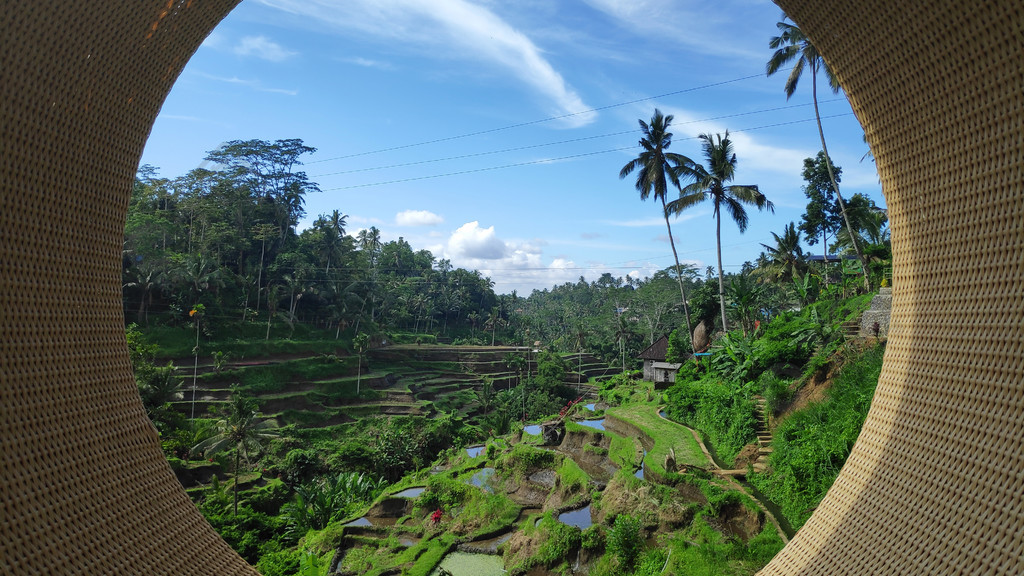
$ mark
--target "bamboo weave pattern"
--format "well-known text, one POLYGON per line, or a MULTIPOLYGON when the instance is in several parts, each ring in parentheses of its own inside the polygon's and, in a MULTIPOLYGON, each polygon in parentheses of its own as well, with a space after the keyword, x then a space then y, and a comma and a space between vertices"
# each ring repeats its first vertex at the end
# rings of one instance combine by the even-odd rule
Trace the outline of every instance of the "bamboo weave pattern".
MULTIPOLYGON (((889 205, 895 256, 893 313, 885 364, 871 412, 847 465, 812 519, 761 574, 1024 574, 1024 6, 1017 0, 925 2, 779 0, 837 72, 872 145, 889 205)), ((238 0, 153 0, 74 2, 37 0, 12 4, 0 13, 0 458, 0 574, 253 574, 253 570, 221 541, 194 508, 169 469, 134 388, 124 338, 119 272, 125 211, 140 153, 164 98, 191 54, 238 0)))

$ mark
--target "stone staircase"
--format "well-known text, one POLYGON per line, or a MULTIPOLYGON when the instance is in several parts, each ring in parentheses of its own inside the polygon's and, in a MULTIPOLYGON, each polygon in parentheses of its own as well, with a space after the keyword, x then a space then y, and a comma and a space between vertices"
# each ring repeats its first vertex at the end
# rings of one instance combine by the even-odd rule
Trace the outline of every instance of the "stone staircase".
POLYGON ((848 338, 857 338, 861 337, 861 319, 857 319, 844 322, 841 326, 841 329, 844 335, 848 338))
POLYGON ((755 396, 757 420, 757 427, 756 431, 758 446, 758 457, 752 467, 755 472, 762 472, 768 467, 768 460, 773 450, 771 445, 772 441, 772 436, 769 426, 769 420, 767 403, 766 399, 760 396, 755 396))

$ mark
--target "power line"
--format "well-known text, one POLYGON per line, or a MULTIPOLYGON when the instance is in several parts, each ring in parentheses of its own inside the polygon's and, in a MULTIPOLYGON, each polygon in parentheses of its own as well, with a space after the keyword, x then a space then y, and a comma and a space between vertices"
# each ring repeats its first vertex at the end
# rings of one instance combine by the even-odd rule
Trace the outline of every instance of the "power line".
MULTIPOLYGON (((542 159, 502 165, 478 168, 446 173, 411 177, 393 180, 378 182, 323 189, 319 192, 339 191, 380 186, 432 179, 476 173, 540 164, 544 164, 615 152, 635 149, 635 145, 630 146, 583 153, 559 157, 542 159)), ((732 133, 747 132, 815 121, 816 119, 811 118, 784 122, 736 130, 732 133)), ((823 120, 853 115, 853 112, 820 117, 823 120)), ((699 137, 691 137, 683 140, 694 140, 699 137)))
POLYGON ((637 103, 663 98, 762 77, 761 73, 679 90, 662 94, 570 113, 500 127, 403 145, 306 162, 307 165, 400 150, 482 135, 569 118, 577 116, 630 105, 637 103))
MULTIPOLYGON (((312 175, 311 178, 316 178, 406 167, 438 162, 457 160, 526 150, 578 142, 635 133, 636 129, 629 130, 557 141, 482 152, 389 165, 355 169, 312 175)), ((678 123, 677 126, 753 115, 803 107, 812 106, 812 103, 804 103, 718 116, 678 123)), ((819 104, 826 104, 845 100, 837 98, 820 102, 819 104)))

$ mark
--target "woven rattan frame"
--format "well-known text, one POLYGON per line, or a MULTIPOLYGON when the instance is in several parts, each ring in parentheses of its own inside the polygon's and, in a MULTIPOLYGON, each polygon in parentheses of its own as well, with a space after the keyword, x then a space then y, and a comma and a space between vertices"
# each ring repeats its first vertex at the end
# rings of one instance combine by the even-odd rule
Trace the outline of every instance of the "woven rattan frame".
MULTIPOLYGON (((892 324, 882 377, 865 427, 840 478, 809 522, 763 574, 1024 574, 1024 128, 1024 10, 1019 0, 926 2, 785 0, 780 2, 826 57, 844 85, 874 150, 890 209, 895 260, 892 324)), ((126 354, 119 278, 123 224, 134 171, 155 116, 183 65, 236 0, 36 0, 11 3, 0 12, 0 443, 0 574, 244 574, 252 570, 219 539, 195 510, 169 470, 134 389, 126 354)))

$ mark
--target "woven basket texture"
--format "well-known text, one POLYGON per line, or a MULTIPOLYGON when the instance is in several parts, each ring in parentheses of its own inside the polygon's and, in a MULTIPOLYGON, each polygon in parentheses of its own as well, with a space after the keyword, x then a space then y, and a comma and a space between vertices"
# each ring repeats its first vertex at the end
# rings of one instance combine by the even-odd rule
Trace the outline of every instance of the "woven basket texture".
MULTIPOLYGON (((892 325, 880 384, 862 433, 836 484, 806 525, 761 574, 1024 574, 1024 7, 1019 0, 917 2, 780 0, 780 4, 812 39, 841 80, 872 145, 889 205, 894 249, 892 325)), ((90 2, 36 0, 13 3, 0 12, 0 401, 0 574, 252 574, 253 570, 222 541, 197 512, 170 471, 134 388, 124 339, 120 276, 123 225, 133 178, 146 139, 167 92, 194 51, 237 0, 97 0, 90 2)))

